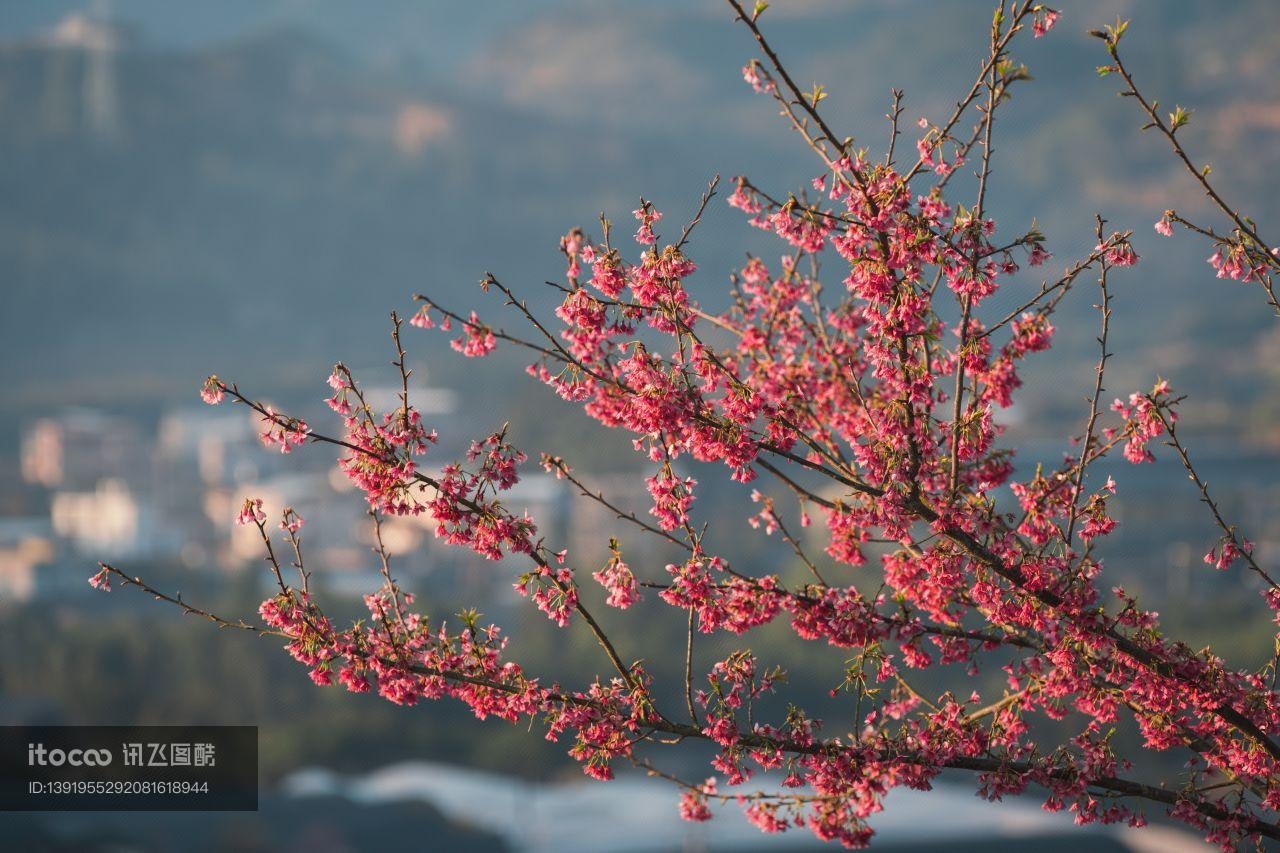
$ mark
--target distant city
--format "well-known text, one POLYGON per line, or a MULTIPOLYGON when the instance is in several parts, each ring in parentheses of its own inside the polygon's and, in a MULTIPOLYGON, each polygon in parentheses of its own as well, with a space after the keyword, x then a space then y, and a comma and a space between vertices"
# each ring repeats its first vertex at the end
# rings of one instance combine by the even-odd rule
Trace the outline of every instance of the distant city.
MULTIPOLYGON (((79 592, 96 560, 167 565, 218 576, 237 573, 262 561, 258 531, 234 523, 244 498, 259 497, 276 517, 288 505, 302 515, 308 563, 329 590, 354 596, 380 584, 363 497, 334 465, 335 455, 328 446, 306 446, 287 455, 261 446, 259 417, 231 403, 213 407, 196 404, 164 410, 155 421, 89 408, 72 408, 27 422, 20 435, 19 479, 0 484, 0 533, 0 600, 28 601, 79 592)), ((1203 566, 1200 557, 1216 536, 1174 461, 1149 466, 1109 463, 1121 487, 1113 505, 1121 524, 1102 553, 1117 578, 1161 600, 1181 601, 1193 588, 1227 593, 1236 584, 1250 590, 1249 574, 1221 576, 1203 566)), ((613 534, 626 542, 633 557, 658 557, 651 543, 569 485, 529 463, 506 502, 529 510, 549 542, 560 543, 579 559, 595 559, 613 534)), ((1252 538, 1263 561, 1280 557, 1280 462, 1270 455, 1201 456, 1210 481, 1233 484, 1221 497, 1223 509, 1252 538)), ((384 521, 384 542, 406 575, 489 600, 495 587, 464 569, 479 558, 435 541, 435 520, 427 513, 384 521)), ((413 394, 427 421, 438 427, 443 441, 428 452, 425 468, 461 458, 471 434, 456 390, 418 387, 413 394)), ((642 477, 623 469, 590 471, 585 478, 620 508, 645 516, 649 505, 642 477)), ((704 517, 745 518, 742 490, 717 485, 711 475, 701 489, 698 510, 704 517)), ((760 570, 776 570, 780 554, 758 533, 742 538, 726 537, 724 552, 760 570)), ((1054 458, 1055 445, 1035 442, 1020 455, 1023 466, 1054 458)), ((365 391, 371 405, 395 408, 399 388, 370 387, 365 391)))
MULTIPOLYGON (((329 447, 307 447, 286 455, 261 446, 259 418, 248 409, 227 404, 215 408, 196 404, 164 411, 155 422, 89 408, 73 408, 28 422, 21 431, 19 481, 0 485, 0 504, 42 508, 40 513, 0 515, 0 600, 33 601, 79 591, 94 562, 165 564, 215 575, 238 572, 262 561, 262 544, 256 530, 235 524, 235 517, 245 497, 262 498, 274 524, 284 507, 292 507, 307 521, 303 531, 308 568, 316 571, 328 590, 349 594, 365 593, 380 584, 369 519, 363 514, 364 498, 337 468, 329 447)), ((607 512, 591 501, 575 500, 569 484, 530 465, 506 500, 529 510, 551 541, 563 542, 577 553, 601 551, 607 512)), ((432 542, 436 521, 428 514, 384 520, 383 542, 394 557, 410 557, 402 565, 410 578, 427 572, 466 591, 477 582, 447 575, 475 557, 432 542)), ((441 426, 446 439, 430 452, 426 467, 455 459, 465 452, 464 427, 459 419, 457 392, 443 388, 416 388, 413 400, 430 422, 441 426)), ((628 511, 645 512, 647 496, 642 478, 607 475, 591 479, 628 511)), ((373 407, 398 405, 398 388, 368 387, 364 394, 373 407)))

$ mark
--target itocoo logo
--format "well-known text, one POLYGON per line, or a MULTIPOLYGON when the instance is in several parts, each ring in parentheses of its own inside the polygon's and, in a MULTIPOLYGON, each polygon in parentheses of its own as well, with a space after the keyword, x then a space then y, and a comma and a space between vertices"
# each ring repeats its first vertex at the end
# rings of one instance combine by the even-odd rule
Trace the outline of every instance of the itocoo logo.
POLYGON ((43 743, 28 743, 28 766, 105 766, 112 763, 112 755, 109 749, 47 749, 43 743))

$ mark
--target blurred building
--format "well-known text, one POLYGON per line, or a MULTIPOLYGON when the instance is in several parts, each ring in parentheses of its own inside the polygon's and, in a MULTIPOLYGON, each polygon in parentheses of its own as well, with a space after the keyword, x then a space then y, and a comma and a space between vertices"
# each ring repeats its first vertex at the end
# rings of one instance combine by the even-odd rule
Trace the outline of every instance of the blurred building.
POLYGON ((50 567, 56 555, 56 547, 50 523, 45 518, 0 518, 0 603, 7 601, 26 601, 35 597, 40 590, 42 578, 40 573, 50 567))
POLYGON ((109 478, 98 481, 94 489, 87 491, 59 491, 52 495, 50 513, 53 530, 79 553, 100 558, 120 559, 156 556, 164 551, 164 542, 174 540, 161 530, 153 506, 134 492, 122 479, 109 478))
MULTIPOLYGON (((153 439, 145 423, 99 411, 78 408, 32 422, 21 437, 21 477, 44 494, 49 509, 42 540, 0 542, 12 565, 1 584, 25 596, 34 595, 37 566, 59 550, 73 560, 155 560, 197 568, 237 569, 261 566, 264 550, 259 530, 235 522, 246 498, 260 498, 282 567, 292 574, 290 549, 280 544, 279 520, 284 507, 291 507, 307 522, 302 532, 307 566, 331 590, 365 593, 382 583, 376 543, 364 496, 333 464, 343 451, 321 446, 301 448, 288 456, 262 446, 257 416, 240 406, 175 408, 160 416, 153 439)), ((575 565, 587 566, 607 558, 608 538, 619 526, 613 512, 577 496, 574 486, 528 465, 520 482, 501 496, 502 504, 516 514, 529 513, 548 549, 570 549, 575 565)), ((436 536, 438 522, 428 513, 382 519, 382 543, 393 558, 395 576, 464 597, 482 607, 510 592, 508 584, 494 584, 493 573, 476 570, 482 560, 468 550, 447 545, 436 536)), ((410 402, 454 441, 432 447, 423 461, 437 466, 465 455, 461 429, 457 394, 447 388, 414 388, 410 402)), ((623 510, 643 515, 649 505, 642 479, 629 475, 601 478, 599 484, 623 510)), ((376 412, 394 411, 400 404, 400 386, 366 386, 364 397, 376 412)), ((430 489, 416 497, 429 501, 430 489)))
POLYGON ((68 130, 82 127, 100 141, 113 141, 122 136, 124 125, 121 115, 121 101, 117 68, 117 54, 131 40, 128 31, 104 20, 102 16, 77 12, 66 15, 42 40, 50 48, 46 73, 43 110, 46 125, 51 129, 68 130))
POLYGON ((88 409, 72 409, 56 417, 42 418, 29 425, 23 434, 21 446, 21 470, 24 481, 51 489, 92 490, 101 479, 119 479, 137 487, 150 480, 150 458, 137 423, 133 420, 88 409))
POLYGON ((205 408, 180 409, 165 413, 159 423, 156 446, 157 462, 162 480, 172 481, 178 478, 191 478, 184 486, 189 492, 198 483, 214 486, 253 480, 260 476, 265 456, 249 411, 237 408, 205 408))
POLYGON ((24 481, 48 490, 48 521, 53 536, 76 554, 99 559, 151 558, 173 550, 181 537, 180 531, 167 529, 155 508, 153 455, 142 429, 135 420, 89 409, 73 409, 56 416, 39 419, 28 426, 21 438, 21 471, 24 481))

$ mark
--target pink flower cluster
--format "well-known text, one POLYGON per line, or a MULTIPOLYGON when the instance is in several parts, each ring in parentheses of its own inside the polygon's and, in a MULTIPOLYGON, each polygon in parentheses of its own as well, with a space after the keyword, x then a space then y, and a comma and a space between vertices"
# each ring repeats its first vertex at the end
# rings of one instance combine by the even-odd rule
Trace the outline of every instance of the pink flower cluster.
POLYGON ((285 416, 278 413, 270 406, 266 406, 261 414, 262 430, 259 436, 265 447, 278 447, 281 453, 290 453, 293 448, 307 442, 312 431, 307 423, 301 419, 285 416))
POLYGON ((1165 424, 1162 418, 1167 417, 1171 423, 1177 420, 1177 413, 1170 407, 1170 389, 1167 382, 1160 380, 1149 394, 1131 393, 1127 403, 1119 399, 1114 400, 1112 408, 1124 421, 1124 433, 1127 437, 1124 453, 1125 459, 1134 464, 1154 461, 1154 456, 1148 448, 1150 442, 1165 432, 1165 424))
POLYGON ((616 539, 611 544, 612 555, 606 565, 600 570, 593 573, 593 577, 608 593, 607 603, 614 608, 625 609, 636 603, 641 597, 636 579, 631 569, 623 560, 617 546, 616 539))
MULTIPOLYGON (((768 833, 805 827, 819 838, 861 848, 872 838, 868 822, 894 787, 926 789, 947 769, 976 773, 978 791, 989 800, 1038 790, 1048 811, 1070 810, 1079 823, 1144 822, 1134 802, 1156 802, 1227 849, 1272 828, 1280 803, 1280 700, 1265 671, 1241 669, 1161 635, 1158 618, 1119 588, 1103 597, 1097 551, 1117 526, 1108 505, 1116 483, 1096 487, 1087 470, 1118 447, 1132 464, 1153 461, 1150 443, 1173 432, 1178 401, 1165 381, 1099 412, 1096 399, 1072 455, 1017 476, 999 414, 1015 402, 1025 360, 1053 345, 1053 311, 1078 274, 1096 272, 1106 297, 1107 277, 1139 260, 1125 233, 1113 233, 1057 282, 1027 287, 1018 274, 1051 258, 1039 231, 1005 235, 981 202, 956 199, 969 144, 927 121, 909 169, 838 142, 817 117, 818 92, 789 98, 765 67, 753 61, 742 72, 753 89, 774 96, 824 161, 802 198, 775 199, 741 177, 727 202, 778 240, 779 258, 748 257, 734 277, 731 297, 706 308, 690 290, 689 226, 674 243, 655 232, 661 213, 645 199, 636 210, 638 257, 574 228, 559 241, 567 266, 554 321, 542 322, 519 300, 508 299, 534 328, 529 373, 603 426, 625 432, 648 468, 649 515, 628 513, 587 490, 614 515, 680 552, 648 566, 610 538, 608 561, 580 588, 566 552, 551 550, 528 513, 505 505, 526 458, 501 430, 471 443, 464 459, 425 471, 420 459, 437 440, 409 401, 409 377, 399 353, 404 392, 398 410, 376 414, 342 364, 329 376, 330 406, 343 419, 344 435, 331 439, 209 377, 201 395, 210 404, 230 395, 262 416, 264 442, 286 452, 306 440, 342 446, 339 465, 377 513, 431 516, 440 539, 491 560, 521 561, 514 587, 557 625, 591 631, 613 671, 576 690, 544 684, 507 659, 502 632, 467 612, 454 632, 418 613, 392 580, 365 600, 371 617, 344 630, 332 624, 307 592, 281 585, 259 614, 316 681, 406 704, 453 697, 482 718, 545 722, 549 739, 567 738, 586 775, 604 781, 647 740, 704 741, 714 750, 715 780, 684 784, 678 810, 687 820, 709 820, 713 803, 738 800, 752 823, 768 833), (769 700, 786 683, 782 672, 741 649, 710 664, 692 629, 734 640, 766 625, 840 654, 845 670, 831 696, 844 729, 828 732, 803 709, 769 700), (795 564, 752 574, 716 554, 696 501, 692 462, 755 486, 746 521, 790 547, 795 564), (589 614, 593 596, 630 615, 662 605, 639 599, 643 586, 691 621, 679 649, 685 707, 677 713, 642 665, 589 614), (1195 755, 1179 786, 1143 786, 1110 733, 1130 728, 1148 749, 1195 755), (938 693, 909 681, 926 669, 967 677, 964 688, 938 693), (740 790, 760 770, 785 773, 781 793, 752 795, 740 790), (1051 727, 1070 735, 1048 749, 1039 739, 1051 727), (990 669, 1004 676, 996 689, 975 677, 990 669), (1014 283, 1015 299, 995 298, 1014 283)), ((427 302, 410 322, 419 328, 463 329, 452 347, 467 356, 483 356, 515 336, 427 302)), ((1013 20, 995 19, 996 37, 1030 24, 1036 38, 1053 28, 1060 13, 1043 5, 1022 4, 1013 20)), ((1223 570, 1253 551, 1226 523, 1206 562, 1223 570)), ((1247 279, 1257 274, 1245 248, 1229 246, 1210 261, 1223 277, 1247 279)), ((248 500, 237 521, 266 529, 262 501, 248 500)), ((294 540, 303 520, 287 509, 280 526, 294 540)), ((572 480, 568 466, 548 455, 543 467, 572 480)), ((1280 595, 1270 590, 1266 603, 1280 614, 1280 595)), ((90 583, 108 587, 105 567, 90 583)), ((1155 230, 1172 231, 1167 213, 1155 230)))

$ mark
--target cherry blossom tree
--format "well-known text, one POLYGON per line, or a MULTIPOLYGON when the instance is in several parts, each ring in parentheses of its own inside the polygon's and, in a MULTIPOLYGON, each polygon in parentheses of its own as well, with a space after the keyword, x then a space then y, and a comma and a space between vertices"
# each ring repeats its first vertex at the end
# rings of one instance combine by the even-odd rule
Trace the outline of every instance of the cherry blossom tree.
MULTIPOLYGON (((401 317, 391 315, 401 394, 395 411, 375 412, 350 369, 338 363, 327 380, 342 430, 328 435, 212 375, 201 390, 205 402, 242 404, 260 418, 262 442, 285 453, 302 444, 326 444, 364 495, 376 532, 384 584, 365 598, 369 619, 339 626, 311 593, 301 547, 302 520, 291 508, 270 520, 260 499, 246 499, 238 521, 258 530, 277 589, 253 621, 223 619, 105 563, 90 582, 130 584, 217 624, 278 636, 315 681, 407 705, 444 698, 466 703, 478 717, 524 724, 541 718, 547 738, 564 742, 587 775, 604 781, 629 762, 678 786, 681 816, 706 821, 714 803, 737 802, 764 832, 801 828, 853 848, 870 843, 869 820, 893 788, 928 789, 943 771, 970 774, 983 798, 1031 795, 1083 822, 1144 824, 1144 809, 1163 810, 1224 847, 1280 837, 1280 697, 1274 689, 1275 666, 1245 672, 1162 634, 1156 617, 1122 589, 1100 589, 1100 545, 1116 526, 1107 505, 1121 485, 1090 472, 1112 454, 1143 465, 1163 443, 1194 481, 1221 534, 1204 559, 1216 570, 1254 572, 1265 582, 1262 606, 1280 613, 1280 590, 1241 531, 1220 511, 1177 431, 1180 398, 1164 380, 1108 404, 1104 388, 1111 336, 1111 280, 1138 261, 1127 232, 1092 222, 1093 250, 1050 275, 1010 312, 991 311, 991 297, 1025 267, 1047 269, 1052 257, 1039 230, 999 230, 988 202, 997 111, 1030 75, 1010 53, 1016 39, 1046 36, 1060 14, 1031 0, 1000 4, 990 22, 986 59, 948 117, 902 127, 902 93, 893 93, 886 151, 875 155, 835 132, 822 115, 823 88, 801 89, 763 32, 767 4, 728 3, 760 52, 742 71, 747 84, 774 103, 817 159, 811 187, 781 195, 754 178, 735 178, 727 202, 780 241, 780 258, 751 257, 732 277, 729 310, 705 311, 689 290, 691 236, 720 185, 712 180, 695 214, 677 232, 648 200, 635 209, 635 246, 602 217, 597 235, 574 228, 559 241, 566 265, 554 321, 540 316, 492 274, 481 284, 504 301, 525 333, 423 297, 408 326, 445 331, 462 356, 481 357, 504 345, 530 353, 529 374, 606 427, 628 432, 648 468, 649 515, 626 512, 560 456, 542 455, 541 466, 633 528, 683 555, 666 566, 638 565, 612 537, 606 563, 588 566, 541 535, 537 521, 504 500, 528 462, 503 431, 476 439, 462 461, 433 460, 436 434, 414 406, 401 317), (457 627, 414 609, 414 597, 397 585, 380 533, 384 517, 427 515, 440 539, 485 559, 520 562, 515 588, 558 626, 595 636, 604 670, 568 685, 524 668, 498 628, 468 614, 457 627), (1060 466, 1020 477, 998 416, 1017 396, 1023 362, 1051 348, 1055 309, 1088 281, 1097 306, 1099 353, 1087 405, 1060 466), (686 460, 701 461, 754 488, 750 524, 788 545, 804 577, 748 572, 715 552, 714 526, 697 519, 697 486, 686 460), (847 713, 824 723, 799 706, 771 719, 755 709, 767 695, 787 693, 783 675, 748 649, 753 628, 785 621, 800 641, 847 650, 848 664, 831 679, 847 713), (600 626, 597 607, 626 611, 648 596, 687 614, 687 628, 659 653, 684 658, 680 690, 660 690, 646 662, 600 626), (1143 779, 1112 738, 1120 724, 1137 726, 1146 749, 1185 757, 1187 770, 1173 778, 1143 779), (712 744, 712 779, 684 779, 660 767, 663 752, 712 744), (697 652, 702 634, 740 636, 743 647, 717 662, 697 652), (944 672, 952 688, 935 696, 911 684, 922 670, 944 672), (995 666, 1006 674, 999 696, 977 690, 973 676, 995 666), (1040 744, 1031 732, 1044 719, 1069 736, 1040 744), (751 786, 759 771, 778 771, 772 790, 751 786)), ((1098 74, 1113 75, 1223 215, 1224 226, 1195 224, 1171 209, 1154 226, 1165 236, 1177 225, 1211 242, 1216 274, 1260 286, 1273 309, 1280 261, 1253 221, 1223 200, 1179 142, 1189 112, 1162 113, 1139 89, 1118 51, 1127 24, 1096 31, 1110 57, 1098 74)))

